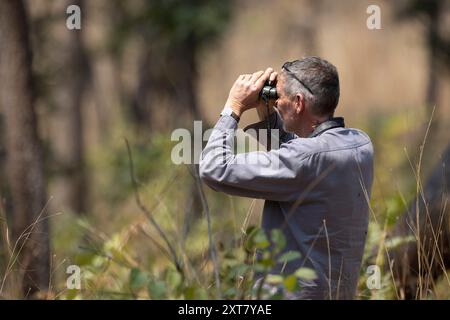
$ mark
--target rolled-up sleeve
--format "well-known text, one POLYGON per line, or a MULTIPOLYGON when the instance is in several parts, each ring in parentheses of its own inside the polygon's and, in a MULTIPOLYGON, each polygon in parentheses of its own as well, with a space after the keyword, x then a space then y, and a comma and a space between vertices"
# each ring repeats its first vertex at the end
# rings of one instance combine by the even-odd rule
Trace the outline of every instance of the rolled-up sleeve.
POLYGON ((278 150, 262 151, 234 154, 234 140, 237 123, 231 116, 222 116, 217 123, 201 155, 199 164, 200 176, 205 183, 213 189, 233 195, 277 201, 291 201, 298 198, 303 189, 304 181, 302 177, 304 162, 299 157, 299 152, 293 146, 295 142, 291 141, 282 144, 278 150))

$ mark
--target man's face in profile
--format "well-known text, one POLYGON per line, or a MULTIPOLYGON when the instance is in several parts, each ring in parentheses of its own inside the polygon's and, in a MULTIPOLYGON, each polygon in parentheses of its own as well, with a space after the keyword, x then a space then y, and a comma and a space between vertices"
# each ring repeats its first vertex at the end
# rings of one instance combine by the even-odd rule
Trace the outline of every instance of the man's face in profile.
POLYGON ((284 88, 285 82, 284 75, 281 74, 278 79, 276 86, 278 98, 275 102, 275 107, 278 113, 283 121, 283 130, 289 132, 293 132, 295 127, 298 120, 298 116, 295 112, 295 105, 294 100, 287 95, 284 88))

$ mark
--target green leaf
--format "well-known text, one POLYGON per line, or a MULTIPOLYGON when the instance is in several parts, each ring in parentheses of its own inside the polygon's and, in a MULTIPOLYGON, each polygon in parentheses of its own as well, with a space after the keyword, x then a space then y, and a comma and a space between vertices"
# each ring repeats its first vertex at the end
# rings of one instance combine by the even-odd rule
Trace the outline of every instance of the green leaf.
POLYGON ((270 246, 270 243, 265 233, 262 229, 258 228, 250 228, 247 230, 251 232, 248 235, 248 237, 245 242, 245 247, 248 251, 252 251, 257 248, 262 249, 264 249, 270 246))
POLYGON ((300 268, 294 273, 297 278, 298 278, 306 280, 313 280, 317 278, 315 271, 309 268, 300 268))
POLYGON ((129 280, 130 288, 133 289, 139 289, 145 286, 148 280, 148 275, 145 273, 136 268, 134 268, 130 271, 129 280))
POLYGON ((275 261, 273 259, 269 258, 264 258, 262 259, 257 263, 268 268, 274 267, 275 265, 275 261))
POLYGON ((254 238, 255 247, 257 248, 264 249, 270 246, 270 243, 264 231, 260 229, 256 234, 254 238))
POLYGON ((166 290, 166 286, 164 282, 160 280, 153 280, 155 281, 150 281, 147 288, 151 299, 155 300, 159 300, 165 298, 166 290))
POLYGON ((292 251, 288 251, 278 258, 278 262, 282 263, 286 263, 292 261, 301 257, 301 255, 299 252, 290 250, 292 251))
POLYGON ((274 244, 278 252, 286 246, 286 239, 283 233, 278 229, 274 229, 271 233, 271 239, 274 244))
POLYGON ((266 279, 266 282, 270 284, 279 284, 283 283, 283 277, 281 275, 277 275, 269 274, 266 279))
POLYGON ((406 244, 410 242, 414 242, 416 240, 413 235, 409 235, 409 236, 400 237, 396 237, 386 240, 385 245, 387 249, 394 249, 404 244, 406 244))
POLYGON ((258 228, 254 226, 251 226, 247 228, 246 233, 246 238, 244 244, 244 248, 248 251, 252 251, 256 248, 254 248, 254 243, 253 239, 255 236, 258 230, 258 228))
POLYGON ((287 277, 283 280, 283 283, 285 287, 289 292, 293 292, 297 287, 297 278, 295 275, 291 275, 287 277))
POLYGON ((257 263, 256 263, 253 268, 255 272, 264 272, 268 271, 268 268, 265 266, 261 264, 257 263))
POLYGON ((225 297, 232 298, 236 296, 237 295, 237 291, 236 288, 232 287, 230 288, 226 290, 225 289, 224 295, 225 297))
POLYGON ((184 290, 184 299, 188 300, 192 300, 195 299, 195 287, 186 287, 184 290))
POLYGON ((258 226, 252 225, 250 226, 246 229, 245 235, 246 234, 248 236, 254 232, 256 232, 254 231, 260 228, 256 227, 258 226))
POLYGON ((196 293, 196 299, 203 300, 204 300, 208 299, 208 295, 206 290, 203 288, 197 288, 196 293))
POLYGON ((245 264, 240 264, 231 268, 230 273, 234 279, 235 278, 236 278, 243 275, 249 270, 250 266, 249 266, 245 264))
POLYGON ((65 295, 65 299, 70 300, 74 300, 76 299, 78 294, 79 294, 79 290, 75 289, 70 289, 66 291, 65 295))
POLYGON ((172 288, 176 289, 182 282, 182 278, 181 274, 177 271, 175 270, 169 269, 166 274, 166 281, 172 288))
POLYGON ((184 298, 187 300, 203 300, 208 299, 208 296, 206 290, 202 288, 196 287, 190 286, 192 287, 186 287, 184 291, 184 298))
POLYGON ((283 292, 280 290, 278 290, 268 299, 273 300, 283 300, 284 298, 283 292))
POLYGON ((401 196, 397 195, 387 198, 386 201, 386 219, 387 219, 386 223, 390 226, 394 225, 396 223, 398 218, 404 211, 406 209, 403 201, 401 196))

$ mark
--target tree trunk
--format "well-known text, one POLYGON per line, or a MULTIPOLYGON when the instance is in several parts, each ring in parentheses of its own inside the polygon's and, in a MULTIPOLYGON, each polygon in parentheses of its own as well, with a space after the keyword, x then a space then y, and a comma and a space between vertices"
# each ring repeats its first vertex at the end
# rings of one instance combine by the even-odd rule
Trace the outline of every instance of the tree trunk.
POLYGON ((23 2, 16 0, 1 0, 0 6, 0 103, 5 117, 8 173, 13 204, 12 239, 19 242, 18 248, 25 244, 20 254, 19 260, 15 266, 23 273, 23 280, 22 285, 25 296, 30 296, 39 290, 48 290, 50 272, 49 233, 48 220, 44 218, 46 214, 46 198, 43 168, 43 159, 41 143, 38 137, 37 122, 34 106, 32 85, 31 54, 28 36, 28 29, 27 18, 23 2))
POLYGON ((182 114, 184 119, 178 116, 174 124, 177 126, 186 125, 187 121, 192 126, 192 120, 201 120, 201 116, 198 105, 197 93, 198 75, 196 56, 198 52, 198 45, 194 39, 188 38, 187 39, 172 49, 168 56, 167 62, 167 72, 170 77, 169 81, 172 85, 172 97, 175 108, 177 108, 177 114, 182 114))
MULTIPOLYGON (((83 126, 82 113, 83 102, 90 76, 89 60, 82 40, 83 27, 81 30, 64 30, 58 45, 62 48, 57 63, 61 65, 61 72, 58 79, 59 86, 55 89, 57 102, 56 119, 56 131, 53 135, 54 141, 54 155, 58 169, 58 175, 55 179, 55 185, 58 192, 56 202, 63 208, 67 208, 76 213, 85 213, 88 193, 84 160, 83 126)), ((81 0, 68 0, 65 7, 74 4, 82 7, 82 21, 86 19, 81 0)))
POLYGON ((450 265, 450 225, 448 199, 449 201, 450 169, 450 144, 436 166, 427 182, 406 213, 401 216, 393 232, 392 237, 410 237, 415 239, 394 249, 390 254, 393 261, 394 276, 396 279, 397 287, 404 298, 424 298, 428 289, 433 289, 436 280, 450 265))
POLYGON ((438 98, 439 78, 438 62, 439 58, 439 49, 441 36, 440 35, 440 27, 443 17, 442 13, 444 5, 444 1, 440 0, 435 0, 429 4, 428 20, 426 32, 426 40, 428 48, 428 79, 426 95, 426 103, 430 111, 436 106, 438 98))
MULTIPOLYGON (((158 90, 157 84, 161 82, 161 80, 158 81, 158 77, 155 71, 158 67, 152 54, 151 48, 145 48, 139 63, 139 71, 137 87, 131 99, 131 109, 132 117, 135 122, 138 135, 147 132, 151 129, 153 129, 152 120, 153 115, 152 106, 154 109, 155 99, 155 94, 158 90)), ((151 47, 151 44, 147 45, 151 47)))
POLYGON ((198 76, 196 58, 198 47, 194 40, 189 38, 178 44, 158 45, 159 39, 153 39, 147 35, 147 45, 140 60, 138 84, 131 100, 131 112, 139 133, 167 129, 192 126, 192 120, 201 120, 201 115, 199 109, 197 95, 197 88, 198 76), (164 107, 155 103, 164 101, 164 107))

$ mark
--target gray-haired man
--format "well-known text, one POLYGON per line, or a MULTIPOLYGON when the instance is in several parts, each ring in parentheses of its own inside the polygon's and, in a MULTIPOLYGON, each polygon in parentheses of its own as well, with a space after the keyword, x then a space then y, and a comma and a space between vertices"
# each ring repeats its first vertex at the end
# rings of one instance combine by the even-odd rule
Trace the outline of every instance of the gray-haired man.
MULTIPOLYGON (((302 266, 314 269, 318 279, 305 284, 294 297, 302 299, 353 299, 355 294, 368 227, 368 202, 372 185, 373 167, 373 148, 369 138, 363 131, 344 127, 343 118, 333 118, 339 99, 339 80, 336 68, 328 62, 318 57, 307 57, 283 65, 279 75, 270 68, 264 71, 239 76, 230 91, 225 107, 203 152, 200 161, 200 175, 204 182, 215 190, 238 196, 265 199, 261 228, 268 232, 275 228, 281 228, 287 240, 285 251, 292 250, 299 251, 302 257, 283 266, 278 264, 271 273, 291 273, 302 266), (275 104, 276 111, 269 116, 271 128, 279 130, 280 144, 278 149, 237 154, 233 154, 234 131, 243 112, 252 108, 262 108, 259 93, 267 80, 276 81, 277 97, 275 104)), ((253 128, 265 128, 264 121, 253 126, 253 128)))

